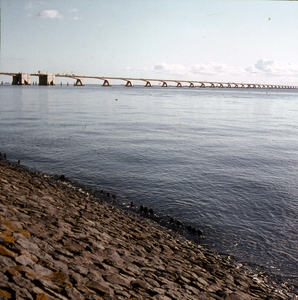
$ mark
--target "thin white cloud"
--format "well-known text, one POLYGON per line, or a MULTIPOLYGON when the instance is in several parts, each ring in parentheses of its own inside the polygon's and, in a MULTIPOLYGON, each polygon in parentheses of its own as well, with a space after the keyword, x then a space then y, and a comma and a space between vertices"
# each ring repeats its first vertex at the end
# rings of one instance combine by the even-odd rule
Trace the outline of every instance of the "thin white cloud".
POLYGON ((82 17, 74 16, 72 19, 76 21, 82 19, 82 17))
POLYGON ((152 66, 153 71, 160 73, 168 74, 173 75, 185 75, 189 73, 189 69, 179 64, 168 64, 164 62, 163 62, 152 66))
POLYGON ((197 64, 191 67, 191 73, 196 74, 211 75, 215 76, 214 75, 224 74, 237 73, 239 72, 239 68, 231 67, 225 64, 221 64, 214 62, 207 62, 209 63, 201 64, 197 64))
POLYGON ((232 67, 225 64, 221 64, 214 62, 210 62, 202 64, 197 64, 190 67, 186 67, 182 65, 178 64, 168 64, 164 62, 153 65, 151 68, 154 72, 159 73, 171 75, 178 75, 183 76, 187 75, 190 76, 195 74, 211 76, 230 73, 232 74, 236 74, 244 70, 243 69, 232 67))
POLYGON ((275 61, 273 60, 262 60, 264 59, 260 60, 255 64, 255 68, 262 71, 271 73, 274 72, 275 66, 275 61))
POLYGON ((69 10, 70 15, 71 15, 70 17, 71 19, 76 21, 82 19, 82 17, 78 16, 77 13, 79 12, 78 8, 73 8, 69 10))
POLYGON ((37 8, 41 5, 43 5, 47 3, 44 1, 29 1, 28 4, 25 5, 25 9, 27 9, 28 10, 37 8))
POLYGON ((294 82, 298 81, 298 66, 290 64, 278 64, 276 61, 272 60, 261 59, 254 64, 245 68, 236 66, 231 66, 215 62, 209 62, 201 64, 196 64, 192 66, 188 67, 178 64, 169 64, 164 62, 153 65, 148 68, 139 68, 135 69, 131 68, 126 69, 130 71, 141 71, 142 73, 147 72, 159 74, 158 76, 162 78, 170 78, 171 76, 189 79, 199 78, 201 80, 227 81, 250 82, 256 82, 260 80, 264 83, 264 80, 270 83, 274 78, 274 81, 287 82, 294 82))
POLYGON ((45 10, 40 13, 36 15, 39 16, 37 17, 44 18, 59 19, 63 19, 63 18, 59 13, 57 10, 45 10))
POLYGON ((33 2, 29 2, 25 7, 26 9, 30 9, 35 8, 37 7, 31 3, 33 2))
POLYGON ((258 61, 257 61, 255 65, 254 66, 250 66, 245 70, 249 73, 262 75, 260 74, 265 74, 268 76, 275 76, 298 77, 298 65, 293 65, 289 63, 287 64, 280 64, 273 60, 270 60, 262 59, 258 61))

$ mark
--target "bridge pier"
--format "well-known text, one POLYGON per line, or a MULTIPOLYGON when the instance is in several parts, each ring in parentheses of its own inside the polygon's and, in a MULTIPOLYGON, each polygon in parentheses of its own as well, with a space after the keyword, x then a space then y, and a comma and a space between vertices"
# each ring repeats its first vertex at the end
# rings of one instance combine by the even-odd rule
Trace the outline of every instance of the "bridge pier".
POLYGON ((182 84, 179 82, 178 81, 176 87, 182 87, 182 84))
POLYGON ((145 87, 152 87, 152 85, 150 81, 146 81, 145 87))
POLYGON ((189 87, 195 87, 195 86, 193 82, 190 82, 189 87))
POLYGON ((212 82, 210 87, 212 88, 215 88, 214 82, 213 84, 212 82))
POLYGON ((30 74, 26 73, 20 73, 13 75, 12 85, 29 85, 31 84, 30 79, 30 74))
POLYGON ((39 85, 55 85, 55 75, 43 74, 41 75, 39 75, 39 85))
POLYGON ((105 79, 102 85, 103 86, 111 86, 111 85, 107 79, 105 79))
POLYGON ((128 80, 125 85, 125 86, 129 87, 133 87, 133 85, 131 81, 129 80, 128 80))
POLYGON ((200 87, 203 88, 205 88, 206 87, 204 83, 201 83, 200 87))
POLYGON ((83 79, 77 78, 76 80, 76 84, 75 82, 74 86, 84 86, 84 84, 82 80, 83 79))
POLYGON ((168 86, 167 82, 164 81, 162 85, 162 87, 168 87, 168 86))

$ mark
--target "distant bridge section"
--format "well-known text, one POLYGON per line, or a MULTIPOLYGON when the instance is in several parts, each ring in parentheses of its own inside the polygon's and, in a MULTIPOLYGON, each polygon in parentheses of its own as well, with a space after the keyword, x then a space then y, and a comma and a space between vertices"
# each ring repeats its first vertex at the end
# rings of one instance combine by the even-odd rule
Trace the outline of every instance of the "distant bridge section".
POLYGON ((113 77, 91 76, 68 74, 43 74, 40 72, 32 74, 26 73, 0 73, 0 75, 5 75, 12 76, 12 85, 31 85, 31 76, 35 76, 39 77, 39 85, 55 85, 55 79, 59 77, 64 78, 70 78, 75 80, 74 86, 84 86, 83 79, 97 79, 103 81, 102 86, 111 86, 111 81, 116 80, 120 80, 125 82, 125 86, 130 87, 134 86, 133 82, 140 81, 145 83, 145 87, 152 87, 154 82, 163 87, 168 87, 174 84, 174 86, 179 87, 187 86, 193 88, 197 87, 204 88, 251 88, 274 89, 298 89, 298 86, 284 85, 274 85, 266 84, 246 83, 226 82, 204 81, 175 80, 155 79, 135 78, 113 77))
POLYGON ((31 74, 31 76, 38 76, 39 78, 39 85, 55 85, 55 75, 49 74, 31 74))
POLYGON ((30 74, 26 73, 0 73, 0 75, 5 75, 12 76, 12 85, 31 85, 30 74))
POLYGON ((38 73, 34 74, 24 73, 0 73, 0 75, 5 75, 12 76, 12 85, 30 85, 31 83, 31 76, 38 76, 39 78, 39 85, 55 85, 55 75, 38 73))

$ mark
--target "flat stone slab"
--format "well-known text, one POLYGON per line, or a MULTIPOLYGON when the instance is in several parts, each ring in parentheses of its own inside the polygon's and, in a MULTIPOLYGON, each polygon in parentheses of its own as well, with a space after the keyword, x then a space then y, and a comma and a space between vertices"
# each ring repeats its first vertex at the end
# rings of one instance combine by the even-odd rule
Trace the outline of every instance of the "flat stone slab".
POLYGON ((241 269, 235 268, 232 264, 200 246, 171 235, 168 229, 160 227, 151 220, 139 218, 105 204, 102 198, 95 198, 81 190, 73 190, 65 185, 29 172, 18 166, 0 161, 0 299, 35 299, 39 300, 64 299, 162 299, 166 300, 177 299, 278 299, 298 299, 294 294, 276 292, 274 288, 249 276, 241 269))

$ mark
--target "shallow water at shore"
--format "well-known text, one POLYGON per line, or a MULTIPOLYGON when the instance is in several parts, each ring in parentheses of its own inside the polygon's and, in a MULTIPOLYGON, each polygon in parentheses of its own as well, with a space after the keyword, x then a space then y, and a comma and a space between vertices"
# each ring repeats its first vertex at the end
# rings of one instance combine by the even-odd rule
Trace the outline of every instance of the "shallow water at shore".
POLYGON ((105 88, 96 86, 74 87, 22 87, 0 86, 0 128, 1 151, 8 153, 8 159, 21 162, 33 169, 52 174, 64 174, 70 179, 100 190, 104 189, 116 194, 121 203, 134 201, 136 205, 144 204, 162 214, 173 216, 204 231, 203 244, 214 250, 231 255, 239 261, 276 275, 276 280, 280 279, 293 284, 297 283, 298 249, 297 229, 298 225, 297 174, 298 150, 297 131, 298 126, 297 109, 298 93, 290 90, 216 89, 163 88, 157 87, 147 89, 142 87, 127 88, 118 86, 105 88))

